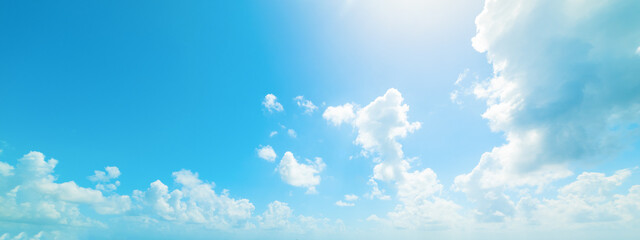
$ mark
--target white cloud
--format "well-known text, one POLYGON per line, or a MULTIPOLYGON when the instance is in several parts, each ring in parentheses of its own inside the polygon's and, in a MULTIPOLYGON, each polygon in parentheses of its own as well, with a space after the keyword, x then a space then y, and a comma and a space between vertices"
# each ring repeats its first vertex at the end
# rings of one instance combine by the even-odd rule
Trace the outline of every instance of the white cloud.
POLYGON ((377 98, 362 109, 358 110, 357 115, 354 121, 354 125, 358 131, 358 135, 355 142, 363 147, 365 153, 375 153, 379 154, 381 162, 374 169, 374 178, 381 180, 389 180, 400 179, 402 171, 406 171, 407 163, 403 160, 404 156, 402 149, 402 145, 395 140, 406 136, 406 135, 420 128, 420 122, 409 122, 407 119, 408 105, 404 104, 402 96, 398 90, 391 88, 382 96, 377 98))
POLYGON ((344 207, 351 207, 356 205, 354 203, 346 202, 345 202, 341 200, 340 200, 335 203, 337 206, 344 207))
MULTIPOLYGON (((372 191, 364 196, 386 200, 391 198, 380 189, 377 180, 396 182, 397 196, 400 202, 393 211, 388 213, 388 220, 373 216, 372 220, 402 228, 426 229, 445 228, 451 227, 457 220, 462 218, 457 212, 462 208, 451 201, 435 196, 443 190, 442 185, 438 182, 436 174, 429 168, 410 172, 411 167, 409 162, 405 158, 401 145, 397 140, 420 128, 421 124, 417 122, 409 122, 407 114, 409 106, 403 103, 404 99, 398 90, 391 88, 382 96, 377 98, 362 109, 358 110, 351 122, 358 132, 355 143, 362 146, 364 156, 375 156, 374 161, 380 162, 373 168, 373 176, 368 183, 372 187, 372 191)), ((338 126, 343 120, 334 120, 330 117, 324 117, 338 126)), ((348 202, 340 201, 336 205, 349 206, 348 202)))
POLYGON ((280 162, 278 169, 282 180, 288 184, 298 187, 304 187, 308 189, 307 193, 317 193, 315 187, 320 184, 321 178, 318 174, 323 171, 326 165, 324 163, 321 158, 316 158, 315 161, 306 160, 308 164, 300 163, 296 160, 291 152, 286 152, 280 162))
POLYGON ((463 82, 461 81, 464 80, 468 74, 469 70, 468 68, 463 71, 463 72, 459 74, 455 82, 454 83, 455 85, 459 85, 463 82))
POLYGON ((421 171, 405 172, 402 180, 396 183, 398 191, 397 196, 400 202, 392 212, 388 213, 390 223, 397 227, 415 229, 438 229, 449 228, 455 225, 460 225, 463 218, 459 213, 461 207, 453 202, 436 196, 436 194, 442 191, 443 187, 437 179, 437 175, 431 169, 427 168, 421 171))
POLYGON ((378 198, 376 199, 385 200, 390 200, 391 198, 390 196, 385 194, 385 190, 384 189, 380 189, 378 183, 372 178, 370 178, 367 183, 369 185, 372 187, 372 191, 371 192, 366 194, 365 197, 369 197, 371 199, 378 198))
POLYGON ((406 119, 409 106, 403 103, 403 99, 401 94, 398 90, 391 88, 382 96, 377 98, 373 101, 363 108, 358 110, 356 114, 353 113, 353 105, 348 103, 337 107, 328 107, 323 116, 335 125, 339 125, 343 122, 351 122, 358 131, 358 133, 355 143, 363 147, 363 154, 369 155, 374 153, 378 155, 381 162, 374 167, 374 178, 380 180, 396 180, 401 178, 403 173, 409 168, 408 164, 403 158, 402 145, 396 140, 420 128, 420 122, 410 122, 406 119))
POLYGON ((284 110, 282 105, 277 101, 277 97, 275 95, 271 94, 267 94, 265 97, 263 102, 262 103, 265 108, 270 112, 271 112, 275 111, 280 112, 284 110))
POLYGON ((635 52, 636 54, 640 55, 640 45, 636 50, 635 52))
POLYGON ((326 218, 317 218, 300 215, 294 215, 292 210, 286 202, 274 201, 268 205, 268 209, 260 216, 258 218, 260 228, 265 229, 276 229, 285 232, 291 232, 299 234, 310 232, 319 232, 323 234, 339 231, 339 230, 344 228, 340 219, 333 222, 326 218))
POLYGON ((459 95, 459 94, 458 90, 455 90, 450 93, 450 98, 451 102, 459 105, 463 102, 458 99, 459 95))
POLYGON ((278 134, 278 132, 276 131, 272 131, 271 133, 270 131, 269 137, 272 137, 278 134))
POLYGON ((518 204, 519 216, 523 221, 548 226, 564 226, 583 225, 591 223, 609 223, 618 226, 625 223, 638 222, 640 215, 640 184, 630 187, 627 195, 613 194, 614 190, 621 185, 623 181, 631 175, 631 171, 623 169, 608 177, 601 173, 587 172, 580 174, 575 181, 559 189, 557 197, 552 199, 537 199, 529 197, 522 198, 518 204))
POLYGON ((354 120, 356 116, 354 110, 355 106, 351 103, 347 103, 340 106, 334 106, 336 107, 331 106, 327 107, 327 108, 323 114, 323 118, 334 124, 332 125, 338 126, 344 123, 350 123, 354 120))
POLYGON ((424 200, 419 202, 405 203, 397 205, 393 212, 388 213, 389 219, 391 224, 399 228, 437 230, 442 229, 448 229, 457 226, 464 226, 465 220, 462 216, 458 214, 461 208, 460 206, 451 201, 437 197, 433 197, 432 200, 424 200))
MULTIPOLYGON (((120 185, 118 181, 112 182, 121 172, 115 167, 109 167, 95 179, 104 189, 83 188, 72 181, 56 183, 53 171, 58 162, 53 159, 45 160, 44 155, 38 152, 32 152, 19 159, 13 175, 0 175, 0 220, 11 224, 19 222, 19 228, 11 231, 22 239, 36 239, 40 236, 45 239, 70 238, 74 236, 73 229, 64 226, 82 226, 92 230, 109 229, 117 232, 123 226, 118 223, 126 224, 126 229, 133 228, 146 229, 141 231, 157 230, 161 232, 174 231, 178 229, 189 231, 196 229, 209 232, 213 229, 225 230, 238 229, 253 229, 258 225, 263 229, 277 229, 298 234, 314 231, 333 232, 343 228, 341 220, 332 221, 326 218, 317 218, 294 214, 286 203, 276 201, 270 204, 268 210, 262 215, 253 215, 254 205, 246 199, 230 197, 228 189, 216 192, 214 183, 201 180, 197 173, 186 170, 174 172, 172 186, 178 187, 173 189, 159 180, 153 181, 145 191, 134 190, 131 197, 114 193, 115 189, 107 189, 110 183, 120 185), (64 237, 55 231, 51 232, 32 232, 33 227, 38 228, 44 224, 50 229, 65 229, 64 237), (87 217, 85 211, 94 208, 96 219, 87 217), (28 232, 17 232, 22 229, 28 232)), ((294 184, 306 187, 312 192, 321 179, 317 175, 326 165, 318 158, 308 165, 303 164, 289 165, 289 170, 284 171, 292 174, 288 179, 294 184), (315 170, 310 172, 309 167, 315 170)), ((7 233, 0 236, 4 238, 16 237, 7 233)), ((0 230, 12 229, 13 224, 0 230)))
POLYGON ((275 152, 271 146, 269 145, 268 145, 258 149, 257 148, 258 156, 261 158, 270 162, 274 162, 277 156, 275 152))
MULTIPOLYGON (((38 231, 38 232, 34 234, 30 234, 26 232, 20 232, 16 234, 12 237, 12 235, 8 233, 3 233, 5 234, 0 235, 0 240, 30 240, 51 239, 65 239, 61 236, 62 234, 58 231, 38 231)), ((63 236, 66 237, 72 237, 70 236, 63 236)))
POLYGON ((305 97, 301 96, 298 96, 294 98, 298 106, 304 108, 305 112, 305 113, 310 114, 314 112, 318 108, 309 100, 303 98, 305 97))
POLYGON ((352 203, 357 200, 358 200, 358 196, 353 194, 348 194, 344 196, 345 201, 340 200, 335 203, 337 206, 344 207, 350 207, 355 206, 355 203, 352 203))
POLYGON ((107 182, 111 180, 119 177, 121 173, 120 172, 118 168, 113 166, 107 166, 106 168, 105 166, 105 171, 97 171, 99 170, 94 171, 94 175, 89 177, 89 180, 95 182, 107 182))
POLYGON ((346 201, 354 201, 358 200, 359 197, 356 195, 352 194, 348 194, 344 196, 346 201))
POLYGON ((475 96, 486 100, 487 108, 483 116, 489 123, 492 130, 505 133, 507 143, 483 154, 477 166, 469 173, 456 177, 455 184, 458 190, 463 191, 480 206, 480 215, 489 216, 497 211, 510 218, 515 210, 513 202, 502 193, 506 190, 526 186, 542 187, 557 179, 565 178, 571 175, 570 167, 573 162, 586 162, 609 158, 638 136, 640 130, 631 126, 640 122, 640 84, 636 76, 640 75, 640 68, 634 67, 639 61, 628 50, 637 47, 637 36, 640 32, 640 21, 613 23, 611 19, 635 18, 632 12, 623 10, 639 8, 640 2, 611 1, 588 4, 578 1, 511 1, 494 0, 485 2, 484 10, 476 19, 477 33, 472 42, 477 51, 486 53, 494 70, 494 78, 476 87, 475 96), (612 30, 610 23, 620 27, 612 30), (604 20, 610 24, 600 24, 604 20))
POLYGON ((0 176, 9 176, 13 175, 13 171, 14 167, 4 162, 0 162, 0 176))
POLYGON ((295 138, 297 137, 297 134, 295 130, 293 129, 288 129, 287 132, 290 137, 295 138))

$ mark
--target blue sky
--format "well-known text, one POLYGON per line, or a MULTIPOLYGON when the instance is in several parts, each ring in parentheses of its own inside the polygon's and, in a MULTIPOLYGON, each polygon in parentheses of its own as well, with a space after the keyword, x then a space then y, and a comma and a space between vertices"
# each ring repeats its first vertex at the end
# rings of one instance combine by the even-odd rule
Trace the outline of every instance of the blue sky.
POLYGON ((487 238, 495 234, 520 238, 534 231, 551 239, 569 235, 591 239, 608 238, 628 239, 637 234, 640 214, 640 180, 638 176, 640 100, 640 35, 636 3, 621 1, 586 4, 579 1, 390 1, 374 0, 286 1, 173 2, 169 1, 114 1, 89 3, 85 1, 39 2, 9 1, 0 3, 0 205, 0 239, 156 239, 160 238, 227 239, 385 239, 396 236, 412 239, 487 238))

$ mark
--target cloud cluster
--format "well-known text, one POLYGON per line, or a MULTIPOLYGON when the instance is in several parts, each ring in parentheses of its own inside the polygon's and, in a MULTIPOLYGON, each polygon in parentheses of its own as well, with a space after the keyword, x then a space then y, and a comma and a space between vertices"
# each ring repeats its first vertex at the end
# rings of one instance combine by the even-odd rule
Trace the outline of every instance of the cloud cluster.
MULTIPOLYGON (((146 190, 134 190, 131 196, 116 194, 114 189, 99 189, 100 184, 110 184, 120 176, 120 170, 114 166, 105 167, 105 171, 96 171, 88 179, 99 183, 95 189, 78 186, 74 181, 58 183, 53 171, 58 162, 54 159, 47 160, 41 152, 32 152, 19 159, 15 167, 2 161, 0 165, 10 170, 0 176, 0 221, 23 224, 21 228, 25 226, 41 227, 47 225, 71 228, 84 227, 89 229, 108 228, 115 223, 109 219, 144 228, 151 226, 166 230, 179 226, 201 227, 201 229, 229 230, 236 229, 251 229, 257 226, 263 229, 277 229, 299 233, 324 229, 338 229, 339 223, 328 219, 291 215, 292 211, 286 203, 276 202, 269 205, 269 210, 261 215, 254 215, 255 206, 247 199, 231 197, 226 189, 216 193, 214 183, 201 180, 197 174, 188 170, 181 170, 172 173, 173 183, 169 185, 178 187, 173 189, 159 180, 152 182, 146 190)), ((308 165, 297 163, 291 153, 287 153, 293 162, 286 159, 282 165, 284 177, 292 185, 308 187, 310 191, 315 191, 314 187, 321 179, 317 174, 324 168, 324 164, 320 158, 308 165)), ((54 239, 61 234, 57 231, 30 232, 33 228, 29 227, 29 232, 13 232, 19 230, 0 226, 0 238, 9 239, 54 239), (11 230, 12 234, 1 232, 11 230)), ((74 233, 70 232, 68 237, 73 237, 74 233)))
POLYGON ((570 166, 574 163, 593 161, 609 158, 626 144, 638 136, 640 129, 636 127, 640 120, 640 80, 640 58, 634 53, 640 38, 640 16, 629 9, 640 9, 640 3, 631 1, 605 1, 587 5, 580 1, 520 1, 487 0, 482 12, 476 19, 477 33, 472 42, 477 51, 486 53, 494 68, 494 77, 489 81, 477 86, 474 92, 477 97, 486 100, 487 109, 483 116, 489 121, 491 129, 505 134, 507 143, 483 154, 478 164, 470 173, 459 176, 455 181, 456 187, 478 203, 483 216, 494 215, 483 219, 499 221, 514 214, 515 204, 502 193, 507 189, 522 186, 543 186, 551 182, 571 175, 570 166))
POLYGON ((342 200, 337 201, 335 204, 340 207, 351 207, 355 206, 355 204, 354 202, 358 200, 359 196, 353 194, 349 194, 344 196, 344 201, 342 200))
POLYGON ((159 180, 152 182, 146 191, 134 190, 133 197, 136 203, 141 209, 142 212, 169 221, 175 221, 185 223, 194 223, 203 224, 218 229, 226 229, 234 227, 243 227, 250 223, 247 221, 250 219, 255 206, 246 199, 234 199, 228 196, 228 191, 223 191, 218 195, 214 190, 214 184, 205 182, 199 179, 198 174, 187 170, 182 170, 173 173, 174 182, 182 187, 169 191, 169 187, 159 180))
POLYGON ((10 167, 15 171, 9 175, 2 175, 0 183, 0 207, 0 219, 18 222, 44 223, 79 226, 93 226, 101 224, 81 214, 79 209, 79 205, 89 205, 97 214, 120 214, 129 210, 132 204, 129 196, 123 196, 115 194, 106 195, 101 191, 96 189, 80 187, 73 181, 57 183, 53 171, 58 162, 54 159, 45 160, 45 156, 39 152, 30 152, 19 159, 16 167, 10 167))

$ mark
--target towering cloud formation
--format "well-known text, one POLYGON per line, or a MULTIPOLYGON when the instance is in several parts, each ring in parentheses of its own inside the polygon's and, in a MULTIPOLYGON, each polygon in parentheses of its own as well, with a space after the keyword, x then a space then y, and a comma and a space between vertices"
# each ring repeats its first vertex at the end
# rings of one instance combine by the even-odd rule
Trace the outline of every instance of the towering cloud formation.
POLYGON ((420 128, 420 122, 409 122, 407 115, 410 106, 403 104, 403 99, 401 94, 398 90, 391 88, 382 96, 377 98, 372 102, 363 108, 359 109, 354 113, 354 106, 348 103, 342 106, 328 107, 323 114, 324 118, 337 126, 344 122, 352 124, 358 130, 358 135, 355 141, 358 145, 362 146, 364 155, 377 155, 377 159, 381 161, 374 169, 374 178, 380 180, 396 180, 402 178, 402 173, 408 169, 408 164, 404 159, 404 155, 402 149, 402 145, 396 140, 420 128))
POLYGON ((542 186, 556 179, 567 177, 572 174, 567 166, 573 162, 607 159, 639 133, 640 105, 640 58, 635 53, 640 37, 640 17, 634 9, 640 9, 640 1, 603 1, 595 3, 586 3, 582 1, 571 1, 487 0, 483 12, 476 19, 477 33, 472 42, 477 51, 486 53, 494 69, 494 77, 487 83, 477 86, 475 93, 478 97, 486 100, 488 108, 482 116, 488 120, 493 131, 504 132, 508 143, 483 154, 478 165, 470 173, 456 177, 455 186, 479 202, 481 219, 499 221, 513 213, 515 205, 502 193, 505 188, 520 186, 542 186))
MULTIPOLYGON (((388 213, 388 220, 393 225, 405 228, 437 228, 448 227, 456 219, 460 219, 457 211, 461 208, 453 202, 438 197, 437 194, 444 188, 437 179, 437 175, 430 169, 410 171, 411 167, 405 157, 398 139, 402 138, 420 128, 421 124, 417 122, 409 122, 407 114, 409 110, 409 105, 403 103, 404 99, 398 90, 391 88, 384 95, 379 97, 361 109, 354 109, 354 105, 350 104, 334 107, 328 107, 323 116, 328 121, 334 125, 339 125, 344 122, 351 123, 357 130, 358 134, 354 143, 362 146, 364 156, 372 156, 378 163, 373 170, 373 178, 368 181, 372 188, 372 192, 367 196, 386 200, 390 198, 378 186, 377 180, 394 182, 397 188, 397 197, 400 202, 394 211, 388 213)), ((339 201, 335 204, 341 206, 348 206, 346 202, 339 201)), ((370 219, 375 220, 382 220, 374 214, 370 219)))

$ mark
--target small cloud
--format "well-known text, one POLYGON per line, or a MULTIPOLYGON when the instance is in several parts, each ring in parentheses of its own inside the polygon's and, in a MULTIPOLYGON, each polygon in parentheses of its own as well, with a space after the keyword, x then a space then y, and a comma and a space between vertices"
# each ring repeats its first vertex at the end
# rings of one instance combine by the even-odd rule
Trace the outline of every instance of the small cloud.
POLYGON ((636 50, 635 52, 636 54, 640 55, 640 45, 636 50))
POLYGON ((294 99, 299 107, 301 107, 305 109, 305 113, 310 114, 314 112, 317 108, 310 100, 306 100, 303 96, 298 96, 294 98, 294 99))
POLYGON ((456 85, 460 85, 460 84, 466 77, 469 71, 469 69, 468 68, 463 71, 463 72, 459 74, 457 79, 456 80, 454 84, 456 85))
POLYGON ((272 131, 269 135, 269 137, 272 137, 278 134, 278 132, 276 131, 272 131))
POLYGON ((297 137, 297 134, 295 130, 293 129, 288 129, 287 132, 290 137, 295 138, 297 137))
POLYGON ((356 195, 352 194, 348 194, 344 196, 346 201, 354 201, 358 200, 359 197, 356 195))
POLYGON ((460 105, 462 104, 462 101, 458 99, 459 95, 459 94, 458 90, 455 90, 450 93, 450 100, 454 103, 460 105))
POLYGON ((267 94, 265 97, 263 102, 262 103, 265 108, 270 112, 271 112, 275 111, 280 112, 284 110, 282 105, 278 102, 277 103, 277 98, 275 95, 271 94, 267 94))
POLYGON ((345 201, 340 200, 335 203, 337 206, 344 207, 350 207, 355 206, 355 203, 352 202, 358 200, 358 196, 357 196, 353 194, 348 194, 344 196, 345 200, 345 201))
POLYGON ((353 203, 343 202, 345 201, 340 200, 335 203, 337 206, 344 207, 352 207, 356 205, 353 203))
POLYGON ((105 166, 105 171, 100 171, 98 170, 94 171, 94 175, 90 176, 89 175, 89 180, 95 182, 107 182, 111 180, 119 177, 121 173, 120 172, 118 168, 114 166, 107 166, 106 168, 105 166))
POLYGON ((258 149, 257 148, 258 156, 261 158, 270 162, 274 162, 277 156, 275 152, 271 146, 269 145, 268 145, 258 149))

